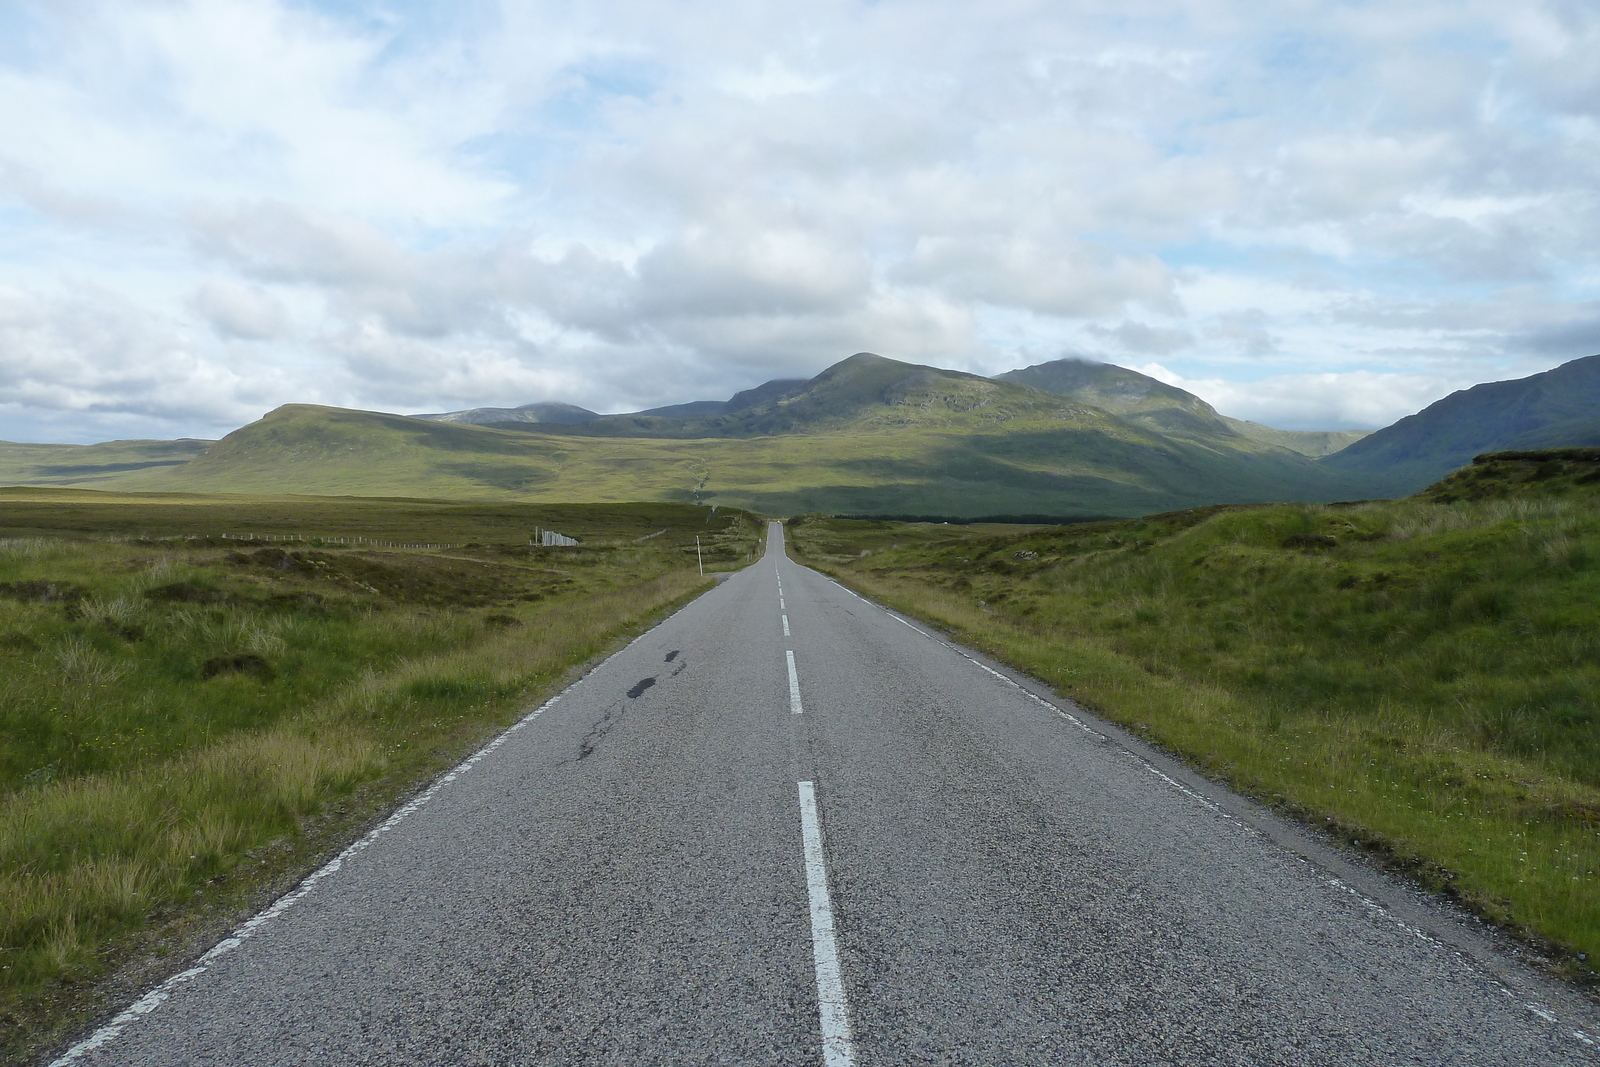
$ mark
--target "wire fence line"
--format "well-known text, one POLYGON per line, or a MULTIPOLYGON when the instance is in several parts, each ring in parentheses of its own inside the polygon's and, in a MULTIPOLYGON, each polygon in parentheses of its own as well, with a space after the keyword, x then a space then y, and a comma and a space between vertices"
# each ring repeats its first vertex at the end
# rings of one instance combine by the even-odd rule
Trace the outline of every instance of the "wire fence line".
POLYGON ((135 535, 106 535, 103 540, 118 542, 192 540, 211 540, 216 539, 255 544, 285 543, 357 545, 377 547, 423 549, 444 549, 465 547, 465 542, 445 543, 403 542, 357 536, 340 536, 304 534, 221 533, 217 534, 135 535))
POLYGON ((383 547, 427 549, 460 548, 467 543, 435 543, 399 542, 355 536, 329 536, 296 534, 286 535, 260 535, 252 533, 243 535, 223 533, 220 538, 226 540, 261 541, 295 541, 304 542, 319 541, 325 544, 364 545, 383 547))
MULTIPOLYGON (((312 545, 337 545, 413 549, 450 549, 468 547, 472 542, 441 543, 397 541, 361 536, 308 534, 235 533, 212 533, 99 535, 98 540, 117 543, 149 541, 198 541, 221 540, 251 544, 293 543, 312 545)), ((537 528, 528 541, 536 547, 582 547, 580 540, 551 530, 537 528)), ((669 533, 667 527, 630 541, 635 545, 669 533)), ((596 542, 602 546, 613 542, 596 542)))

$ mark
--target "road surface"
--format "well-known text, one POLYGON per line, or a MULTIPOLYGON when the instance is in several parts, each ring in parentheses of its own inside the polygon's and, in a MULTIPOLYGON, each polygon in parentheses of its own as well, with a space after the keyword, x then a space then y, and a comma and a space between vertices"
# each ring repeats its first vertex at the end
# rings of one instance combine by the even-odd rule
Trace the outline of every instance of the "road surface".
POLYGON ((656 627, 427 791, 302 887, 56 1062, 129 1065, 452 1064, 1569 1064, 1599 1062, 1595 1014, 1579 999, 1518 966, 1457 916, 1365 870, 1096 720, 785 558, 776 523, 764 558, 656 627))

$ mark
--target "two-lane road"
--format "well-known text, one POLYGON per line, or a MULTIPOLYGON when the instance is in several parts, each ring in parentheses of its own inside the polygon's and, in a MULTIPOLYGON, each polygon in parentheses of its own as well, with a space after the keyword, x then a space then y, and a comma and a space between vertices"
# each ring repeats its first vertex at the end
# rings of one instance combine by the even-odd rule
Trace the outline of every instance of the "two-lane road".
POLYGON ((650 631, 431 790, 251 926, 67 1055, 75 1062, 101 1064, 1128 1064, 1595 1063, 1597 1024, 1580 1000, 1506 961, 1450 914, 1415 903, 1403 888, 1354 884, 1338 858, 1069 707, 1058 708, 990 666, 785 558, 776 523, 764 558, 650 631))

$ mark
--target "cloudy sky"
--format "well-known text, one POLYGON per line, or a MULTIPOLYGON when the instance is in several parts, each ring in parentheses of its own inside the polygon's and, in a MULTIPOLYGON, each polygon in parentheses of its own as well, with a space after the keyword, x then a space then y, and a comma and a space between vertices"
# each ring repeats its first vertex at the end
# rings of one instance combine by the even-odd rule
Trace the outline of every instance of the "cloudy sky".
POLYGON ((609 412, 727 394, 770 378, 807 376, 858 350, 987 374, 1076 353, 1140 369, 1198 392, 1225 413, 1295 429, 1381 426, 1463 386, 1535 372, 1600 350, 1600 11, 1586 0, 1319 2, 1315 0, 918 0, 708 3, 683 0, 332 2, 274 0, 0 0, 0 439, 51 441, 219 435, 286 401, 412 412, 559 399, 609 412))

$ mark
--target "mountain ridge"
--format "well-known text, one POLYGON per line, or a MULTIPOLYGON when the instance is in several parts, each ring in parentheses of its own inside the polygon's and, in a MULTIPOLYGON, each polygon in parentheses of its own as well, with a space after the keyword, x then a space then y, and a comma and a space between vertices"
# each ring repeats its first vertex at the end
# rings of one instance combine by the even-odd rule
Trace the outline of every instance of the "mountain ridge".
MULTIPOLYGON (((534 418, 594 415, 571 405, 537 405, 475 412, 523 412, 520 422, 490 424, 295 404, 282 406, 215 442, 121 442, 94 446, 0 445, 0 481, 136 491, 281 493, 587 501, 664 500, 719 502, 776 514, 812 511, 886 514, 1128 516, 1221 502, 1329 501, 1404 491, 1389 473, 1342 466, 1374 434, 1320 461, 1258 434, 1271 430, 1221 416, 1199 397, 1124 368, 1063 359, 994 378, 858 353, 803 381, 777 379, 728 399, 571 421, 529 421, 534 418)), ((1582 397, 1563 407, 1512 398, 1502 429, 1513 447, 1568 443, 1600 428, 1582 397)), ((1600 390, 1600 365, 1580 360, 1553 371, 1564 394, 1578 394, 1565 379, 1586 374, 1600 390)), ((1531 388, 1514 382, 1490 384, 1516 395, 1531 388)))
POLYGON ((1318 461, 1320 465, 1362 477, 1383 491, 1401 495, 1416 492, 1470 462, 1475 455, 1488 452, 1600 444, 1600 354, 1571 360, 1547 371, 1516 379, 1484 383, 1456 392, 1318 461))
POLYGON ((181 467, 133 471, 115 482, 123 490, 426 496, 570 501, 671 500, 718 502, 779 514, 816 510, 960 515, 1053 514, 1065 517, 1141 514, 1209 502, 1339 498, 1351 495, 1349 481, 1299 455, 1230 434, 1179 441, 1098 408, 1018 384, 858 352, 804 383, 757 390, 744 410, 708 417, 611 416, 582 423, 520 424, 507 428, 306 405, 285 405, 223 438, 181 467))
POLYGON ((1189 392, 1133 370, 1077 356, 1071 356, 994 375, 995 379, 1020 383, 1097 406, 1169 436, 1235 435, 1316 458, 1342 448, 1367 435, 1370 431, 1305 431, 1283 430, 1221 415, 1209 403, 1189 392))
MULTIPOLYGON (((1344 447, 1370 431, 1291 431, 1222 416, 1200 397, 1136 371, 1083 357, 1070 356, 988 377, 993 381, 1021 384, 1097 407, 1167 436, 1237 435, 1316 458, 1344 447)), ((718 437, 755 435, 765 432, 793 432, 793 424, 751 414, 779 403, 805 390, 814 379, 776 379, 739 392, 726 401, 700 400, 605 416, 573 405, 550 403, 522 405, 518 408, 484 408, 414 417, 517 429, 530 425, 583 426, 569 431, 594 436, 718 437)), ((873 354, 859 353, 849 359, 873 354)))
POLYGON ((411 415, 406 417, 442 422, 478 425, 527 424, 561 424, 582 422, 599 417, 599 413, 574 405, 558 402, 535 402, 512 408, 482 407, 453 412, 411 415))

